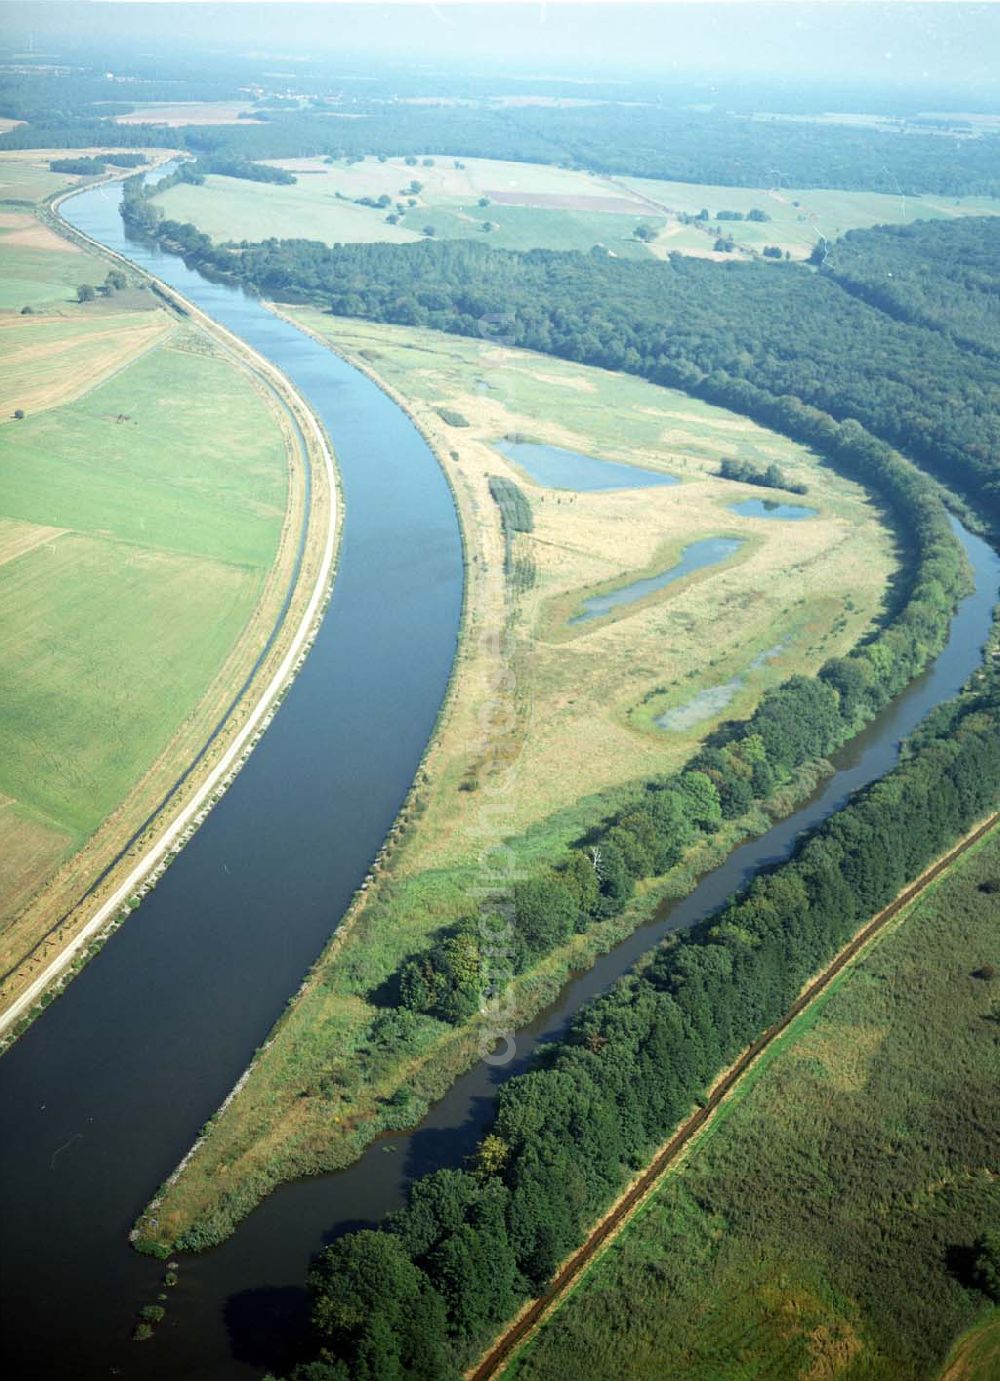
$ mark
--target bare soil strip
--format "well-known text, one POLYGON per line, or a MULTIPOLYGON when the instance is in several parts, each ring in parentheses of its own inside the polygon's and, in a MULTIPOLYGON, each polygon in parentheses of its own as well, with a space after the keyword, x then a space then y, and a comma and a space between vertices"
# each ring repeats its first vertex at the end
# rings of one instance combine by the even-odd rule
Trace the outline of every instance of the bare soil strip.
POLYGON ((640 1175, 598 1223, 578 1250, 564 1263, 546 1292, 526 1306, 475 1367, 465 1374, 468 1381, 487 1381, 502 1374, 522 1343, 553 1314, 593 1260, 618 1235, 639 1207, 644 1203, 698 1132, 702 1131, 759 1057, 864 949, 883 928, 935 881, 955 860, 986 836, 1000 820, 1000 812, 996 812, 932 865, 869 922, 857 934, 822 973, 808 985, 786 1014, 741 1055, 714 1087, 705 1104, 683 1123, 640 1175))
POLYGON ((559 193, 534 193, 518 191, 490 190, 487 194, 494 203, 506 205, 513 205, 543 209, 641 214, 645 208, 645 198, 629 195, 594 195, 559 193))

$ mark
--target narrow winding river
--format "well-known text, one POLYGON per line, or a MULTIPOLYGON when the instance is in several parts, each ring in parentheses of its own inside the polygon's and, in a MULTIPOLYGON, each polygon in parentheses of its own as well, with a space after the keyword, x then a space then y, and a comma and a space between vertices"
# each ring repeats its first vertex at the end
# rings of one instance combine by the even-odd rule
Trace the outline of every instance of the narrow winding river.
POLYGON ((304 1272, 310 1253, 345 1229, 376 1218, 399 1201, 410 1177, 435 1166, 460 1163, 488 1119, 496 1082, 521 1068, 537 1042, 558 1033, 572 1013, 670 929, 693 924, 761 866, 786 856, 799 832, 835 810, 850 792, 883 774, 896 760, 899 742, 937 702, 953 694, 978 662, 1000 584, 1000 562, 984 542, 959 529, 976 575, 976 589, 956 614, 947 648, 932 667, 844 752, 822 790, 791 818, 738 850, 687 899, 669 909, 568 987, 559 1002, 518 1037, 518 1061, 501 1074, 481 1065, 462 1078, 413 1133, 383 1139, 349 1170, 279 1189, 217 1252, 182 1260, 167 1319, 151 1342, 136 1345, 128 1339, 138 1305, 155 1300, 163 1267, 130 1251, 126 1236, 133 1218, 230 1087, 334 925, 394 818, 435 719, 454 655, 462 592, 461 546, 449 491, 430 451, 407 419, 369 380, 237 290, 207 282, 176 258, 124 240, 114 187, 84 191, 63 207, 71 223, 157 274, 283 369, 322 418, 336 448, 345 502, 343 541, 333 600, 306 666, 246 769, 141 909, 0 1063, 0 1205, 6 1374, 21 1381, 123 1377, 154 1381, 238 1381, 284 1365, 304 1326, 304 1272))

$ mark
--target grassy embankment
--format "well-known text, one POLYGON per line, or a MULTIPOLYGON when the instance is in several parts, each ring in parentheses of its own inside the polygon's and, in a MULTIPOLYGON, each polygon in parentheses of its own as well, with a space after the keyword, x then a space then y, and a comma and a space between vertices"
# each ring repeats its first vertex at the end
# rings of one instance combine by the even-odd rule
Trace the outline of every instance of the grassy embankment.
MULTIPOLYGON (((649 705, 682 702, 739 672, 747 679, 727 713, 748 714, 764 688, 854 645, 878 611, 893 564, 891 541, 864 496, 801 449, 743 419, 634 379, 519 352, 486 353, 474 342, 392 327, 369 327, 302 310, 296 319, 357 358, 399 393, 444 459, 463 516, 471 578, 465 642, 451 711, 430 757, 393 863, 318 964, 245 1086, 141 1226, 143 1243, 163 1248, 196 1226, 189 1243, 221 1236, 280 1179, 349 1162, 381 1127, 408 1125, 475 1055, 476 1033, 421 1017, 403 1054, 379 1044, 380 988, 404 960, 468 910, 484 823, 484 786, 509 767, 517 785, 503 795, 503 832, 521 864, 542 863, 630 794, 635 783, 682 765, 719 715, 669 734, 652 726, 649 705), (508 432, 677 473, 679 486, 582 493, 543 489, 509 464, 489 443, 508 432), (740 556, 621 611, 617 618, 569 629, 553 618, 595 588, 667 564, 690 539, 732 531, 747 538, 740 556), (713 477, 721 455, 778 461, 790 478, 805 480, 818 517, 798 524, 738 518, 727 506, 755 491, 713 477), (518 539, 520 557, 534 568, 534 583, 511 603, 502 578, 502 541, 487 481, 492 473, 513 478, 533 504, 534 532, 518 539), (779 641, 784 650, 751 669, 779 641)), ((569 972, 628 932, 663 893, 679 894, 756 819, 731 828, 659 885, 646 889, 630 913, 570 942, 518 983, 519 1014, 536 1010, 569 972)))
MULTIPOLYGON (((198 755, 249 674, 278 617, 294 568, 304 514, 304 467, 287 408, 232 352, 162 307, 136 274, 122 290, 79 304, 69 284, 103 284, 111 262, 56 235, 24 209, 0 204, 0 257, 15 309, 27 292, 33 315, 0 311, 0 333, 6 365, 1 387, 0 624, 4 627, 0 711, 3 747, 0 781, 0 997, 5 1007, 33 982, 87 920, 80 899, 198 755)), ((38 199, 79 180, 62 176, 54 190, 41 153, 0 168, 5 187, 38 199)), ((205 762, 221 754, 280 649, 285 628, 205 762)), ((131 867, 157 825, 154 821, 129 853, 131 867)), ((197 787, 197 773, 172 804, 197 787)), ((319 485, 320 528, 326 493, 319 485)), ((109 893, 116 871, 97 890, 109 893)), ((297 588, 289 618, 303 601, 297 588)))
POLYGON ((403 243, 422 239, 427 226, 440 238, 474 238, 511 251, 542 248, 586 251, 600 243, 618 256, 640 258, 677 252, 713 258, 716 236, 733 237, 737 253, 760 252, 765 245, 777 245, 795 258, 806 258, 821 235, 830 239, 854 227, 1000 211, 1000 202, 989 198, 900 197, 884 193, 727 187, 601 176, 549 166, 440 155, 430 167, 408 165, 401 159, 327 163, 319 157, 280 162, 299 178, 295 185, 258 184, 211 174, 202 187, 181 183, 156 198, 169 218, 192 222, 215 240, 309 238, 331 243, 348 241, 403 243), (747 211, 763 209, 770 221, 714 221, 717 210, 747 211), (683 224, 679 215, 696 216, 704 207, 711 217, 704 225, 683 224), (359 198, 377 199, 386 194, 393 204, 382 208, 356 204, 359 198), (634 237, 640 223, 656 234, 647 245, 634 237), (397 215, 397 201, 404 209, 397 224, 388 224, 386 214, 397 215), (418 192, 407 191, 413 179, 422 184, 418 192))
POLYGON ((941 1375, 951 1381, 983 1381, 997 1374, 997 1314, 967 1276, 969 1249, 980 1232, 1000 1219, 996 1133, 999 1125, 997 985, 979 972, 997 957, 1000 893, 981 889, 1000 877, 1000 838, 995 831, 958 861, 892 924, 892 929, 797 1020, 747 1076, 681 1162, 516 1358, 506 1374, 539 1381, 551 1376, 603 1377, 626 1368, 630 1377, 682 1376, 698 1381, 767 1376, 912 1381, 941 1375))

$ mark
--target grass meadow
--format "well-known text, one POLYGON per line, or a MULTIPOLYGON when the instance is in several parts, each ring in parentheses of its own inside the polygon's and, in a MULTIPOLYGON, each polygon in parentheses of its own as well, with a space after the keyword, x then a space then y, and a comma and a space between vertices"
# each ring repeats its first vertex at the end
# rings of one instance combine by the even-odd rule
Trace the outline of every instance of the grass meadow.
POLYGON ((77 286, 84 282, 100 282, 106 270, 97 258, 58 236, 40 223, 28 212, 0 211, 0 311, 17 311, 26 306, 34 309, 75 300, 77 286))
POLYGON ((1000 1219, 996 1132, 1000 1119, 998 983, 976 976, 984 964, 998 960, 1000 896, 981 887, 1000 878, 1000 840, 995 831, 919 900, 905 917, 802 1018, 748 1079, 674 1172, 524 1350, 508 1374, 530 1381, 573 1375, 584 1381, 622 1373, 637 1378, 685 1377, 685 1381, 753 1381, 766 1377, 842 1378, 846 1381, 985 1381, 997 1375, 998 1313, 969 1281, 969 1248, 982 1230, 1000 1219), (971 1328, 947 1362, 955 1339, 971 1328))
MULTIPOLYGON (((479 533, 497 521, 486 487, 489 474, 507 475, 523 489, 533 508, 534 532, 518 539, 536 571, 533 587, 519 596, 515 617, 520 701, 532 727, 516 744, 522 775, 515 826, 529 829, 585 798, 679 766, 724 716, 749 714, 763 690, 797 672, 813 673, 825 658, 855 645, 878 612, 895 562, 892 542, 862 491, 834 474, 805 449, 737 415, 638 379, 519 351, 492 352, 479 343, 434 332, 349 322, 303 308, 293 315, 370 365, 411 404, 472 495, 469 519, 479 533), (580 493, 545 488, 498 452, 493 442, 510 434, 676 475, 679 485, 580 493), (622 606, 615 618, 574 626, 567 619, 591 593, 670 567, 686 543, 716 534, 738 535, 746 545, 729 564, 677 583, 642 604, 622 606), (741 517, 728 507, 755 491, 717 478, 719 460, 728 456, 780 466, 790 480, 806 484, 818 517, 800 523, 741 517), (695 720, 687 731, 667 733, 654 726, 655 717, 742 673, 747 678, 724 710, 695 720), (454 429, 441 421, 440 411, 459 413, 470 425, 454 429)), ((424 862, 450 862, 454 829, 434 804, 426 833, 438 842, 424 862)), ((450 790, 446 814, 459 819, 463 797, 450 790)), ((475 773, 475 762, 466 755, 460 771, 475 773)))
MULTIPOLYGON (((190 1244, 220 1237, 279 1180, 350 1162, 379 1129, 409 1125, 474 1057, 476 1033, 421 1016, 412 1021, 406 1050, 379 1046, 379 992, 404 960, 428 946, 438 932, 475 908, 471 899, 492 773, 513 766, 517 787, 503 796, 504 836, 518 867, 543 866, 599 819, 633 798, 638 783, 683 764, 716 718, 673 736, 654 729, 639 714, 645 694, 693 694, 785 635, 789 650, 749 679, 738 713, 749 713, 764 687, 853 644, 879 610, 894 559, 891 540, 860 491, 818 465, 809 453, 739 417, 629 377, 518 352, 484 350, 475 342, 407 328, 372 327, 303 309, 292 315, 373 369, 406 403, 445 459, 465 528, 470 578, 465 639, 451 710, 430 757, 393 860, 351 926, 320 961, 246 1085, 144 1228, 146 1240, 164 1247, 195 1225, 190 1244), (570 637, 546 635, 553 602, 644 567, 687 539, 735 528, 745 535, 747 558, 683 584, 612 622, 570 637), (679 474, 679 486, 578 494, 546 490, 508 464, 491 443, 509 432, 679 474), (813 522, 786 525, 738 518, 726 507, 750 490, 713 477, 721 455, 777 461, 811 486, 807 502, 821 510, 813 522), (503 543, 487 480, 492 473, 514 478, 532 504, 535 530, 526 538, 536 581, 513 602, 503 592, 503 543), (481 744, 484 707, 497 703, 496 731, 481 744), (494 656, 494 638, 506 624, 510 644, 494 656), (450 426, 440 414, 464 418, 466 426, 450 426)), ((741 823, 639 898, 631 913, 569 942, 517 983, 517 1002, 525 1015, 556 994, 569 972, 631 930, 662 893, 680 894, 755 821, 741 823)))
POLYGON ((139 770, 157 756, 214 676, 226 651, 237 639, 253 607, 261 577, 254 569, 88 534, 67 532, 0 568, 0 620, 4 653, 0 667, 0 713, 4 744, 0 790, 80 840, 90 834, 127 794, 139 770))
POLYGON ((419 240, 428 226, 440 238, 474 238, 511 251, 539 248, 587 251, 598 243, 621 257, 642 258, 676 252, 712 256, 716 235, 732 236, 739 251, 756 252, 776 243, 794 258, 805 258, 822 235, 830 240, 852 228, 919 218, 1000 213, 1000 201, 988 198, 904 197, 896 194, 774 188, 735 188, 637 178, 614 178, 549 166, 438 155, 430 167, 408 165, 401 159, 326 162, 319 158, 289 160, 280 164, 296 173, 296 185, 257 184, 212 174, 201 187, 180 183, 157 198, 169 218, 192 222, 216 241, 306 238, 332 243, 349 241, 403 243, 419 240), (716 210, 748 211, 756 206, 771 216, 770 222, 714 221, 716 210), (682 223, 679 214, 696 215, 704 207, 712 217, 704 228, 682 223), (383 208, 358 205, 357 198, 391 196, 393 205, 383 208), (632 234, 640 222, 657 233, 647 245, 632 234), (398 213, 397 202, 404 207, 398 224, 386 223, 387 212, 398 213), (422 184, 418 192, 408 190, 413 179, 422 184))
POLYGON ((4 152, 0 157, 0 202, 37 203, 53 193, 78 184, 83 179, 76 175, 52 172, 49 168, 50 159, 68 156, 65 150, 48 151, 42 150, 4 152))
MULTIPOLYGON (((3 512, 9 517, 100 534, 140 545, 264 570, 273 556, 282 520, 286 486, 280 435, 251 387, 222 360, 199 350, 197 338, 175 334, 172 343, 138 360, 63 409, 54 407, 6 424, 0 470, 3 512)), ((60 351, 46 361, 46 368, 59 369, 60 351)))
POLYGON ((441 238, 476 238, 513 251, 537 248, 588 250, 598 243, 626 257, 649 257, 650 251, 632 236, 638 222, 665 224, 636 199, 585 174, 554 168, 470 159, 458 170, 452 158, 438 158, 432 168, 408 166, 400 158, 381 163, 372 157, 359 164, 327 164, 321 159, 294 160, 286 164, 299 178, 295 185, 258 184, 212 174, 201 187, 181 183, 156 198, 168 217, 194 223, 215 240, 257 240, 269 237, 318 239, 330 243, 350 241, 404 243, 422 240, 426 226, 441 238), (397 225, 387 223, 386 216, 395 206, 380 209, 356 204, 355 198, 387 196, 406 203, 406 189, 414 178, 424 185, 397 225), (523 196, 528 204, 478 203, 492 193, 504 197, 523 196), (558 207, 530 204, 536 198, 556 197, 558 207))
POLYGON ((918 219, 936 219, 1000 213, 1000 200, 987 197, 954 198, 931 195, 908 197, 891 191, 891 178, 888 174, 886 192, 855 192, 832 189, 797 190, 781 187, 742 188, 630 178, 621 179, 622 185, 642 195, 664 211, 696 215, 703 209, 708 210, 710 235, 672 219, 655 244, 658 252, 689 252, 711 246, 716 235, 731 236, 738 246, 759 252, 766 245, 777 245, 795 258, 807 257, 821 236, 833 240, 853 228, 866 228, 878 224, 908 223, 918 219), (767 222, 735 221, 715 222, 715 212, 725 210, 747 212, 756 207, 772 218, 767 222))

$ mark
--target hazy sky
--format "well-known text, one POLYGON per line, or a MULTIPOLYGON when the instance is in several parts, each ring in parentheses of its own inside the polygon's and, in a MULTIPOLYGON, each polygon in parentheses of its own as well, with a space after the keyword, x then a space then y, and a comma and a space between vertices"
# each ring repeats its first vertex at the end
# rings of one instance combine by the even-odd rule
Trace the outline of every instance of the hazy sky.
POLYGON ((103 0, 53 4, 48 0, 22 0, 0 5, 0 24, 8 44, 30 24, 39 38, 116 32, 153 42, 186 39, 210 45, 277 52, 370 51, 468 66, 510 64, 540 72, 575 65, 610 75, 623 70, 777 74, 802 77, 818 76, 981 85, 997 80, 1000 63, 1000 4, 837 2, 798 4, 796 0, 732 3, 559 3, 555 0, 511 0, 502 4, 396 2, 343 5, 293 0, 218 0, 213 5, 162 0, 140 5, 103 0))

